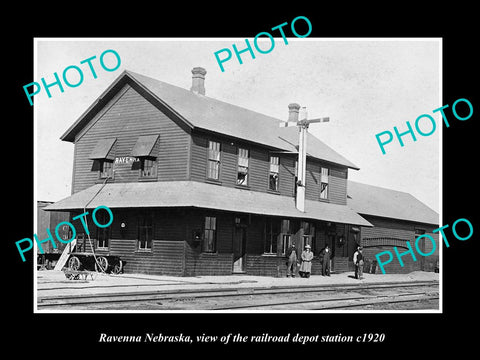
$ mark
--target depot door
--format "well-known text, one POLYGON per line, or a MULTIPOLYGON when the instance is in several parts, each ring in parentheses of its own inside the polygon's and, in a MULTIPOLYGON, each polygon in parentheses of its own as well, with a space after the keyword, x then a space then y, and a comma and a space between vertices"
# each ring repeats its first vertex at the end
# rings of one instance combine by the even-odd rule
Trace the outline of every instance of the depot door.
MULTIPOLYGON (((426 249, 425 248, 425 239, 423 238, 421 238, 419 242, 418 242, 417 238, 425 234, 425 230, 416 229, 415 232, 415 243, 418 250, 418 245, 421 253, 425 253, 426 249)), ((420 261, 419 259, 420 265, 420 270, 423 271, 425 270, 425 258, 424 256, 420 256, 420 261)))
POLYGON ((233 242, 233 273, 241 273, 245 272, 246 262, 246 242, 247 228, 245 224, 241 223, 237 217, 236 222, 234 229, 233 242))

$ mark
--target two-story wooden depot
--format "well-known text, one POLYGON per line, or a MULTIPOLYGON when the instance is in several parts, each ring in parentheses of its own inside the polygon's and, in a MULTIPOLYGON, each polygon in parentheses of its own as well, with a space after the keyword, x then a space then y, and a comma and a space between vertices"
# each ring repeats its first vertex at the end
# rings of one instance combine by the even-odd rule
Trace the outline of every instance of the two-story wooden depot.
MULTIPOLYGON (((380 222, 382 242, 371 242, 381 250, 414 239, 417 229, 429 233, 438 226, 438 215, 414 198, 407 199, 417 205, 417 211, 408 220, 394 218, 382 222, 381 207, 368 221, 347 204, 348 169, 360 169, 312 135, 308 135, 305 201, 305 212, 299 211, 295 206, 298 147, 298 128, 279 128, 280 120, 206 96, 204 84, 206 71, 202 68, 193 68, 192 88, 188 90, 128 71, 123 72, 60 138, 75 144, 72 186, 72 195, 49 206, 45 210, 70 211, 71 218, 101 205, 109 206, 114 216, 113 224, 106 228, 97 227, 90 221, 89 228, 97 254, 119 255, 126 263, 125 271, 183 276, 202 275, 225 275, 235 273, 275 276, 286 275, 285 251, 293 241, 301 249, 309 243, 315 255, 328 243, 333 252, 332 265, 334 272, 352 269, 352 256, 358 244, 362 243, 362 231, 366 231, 369 238, 375 237, 374 224, 380 222), (393 235, 384 234, 391 227, 393 235)), ((298 120, 299 105, 290 103, 288 117, 290 121, 298 120)), ((410 261, 407 270, 420 269, 421 263, 410 261)), ((319 273, 319 261, 317 257, 313 261, 313 274, 319 273)), ((81 236, 82 229, 77 227, 77 236, 81 236)))

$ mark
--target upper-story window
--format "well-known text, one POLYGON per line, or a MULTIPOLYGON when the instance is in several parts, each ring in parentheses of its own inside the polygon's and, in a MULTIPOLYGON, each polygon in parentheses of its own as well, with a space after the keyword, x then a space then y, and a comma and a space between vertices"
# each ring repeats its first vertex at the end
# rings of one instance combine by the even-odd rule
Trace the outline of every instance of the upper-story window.
POLYGON ((209 179, 213 179, 218 180, 219 178, 220 164, 220 157, 221 147, 219 142, 211 141, 209 141, 208 154, 208 159, 207 176, 209 179))
POLYGON ((328 199, 329 176, 329 169, 327 168, 321 167, 320 192, 320 199, 328 199))
POLYGON ((297 192, 298 174, 298 160, 295 160, 294 167, 294 188, 293 190, 295 198, 297 196, 297 192))
POLYGON ((100 178, 103 179, 108 178, 112 178, 113 176, 113 161, 106 159, 102 159, 100 160, 96 160, 99 161, 100 174, 100 178))
POLYGON ((270 160, 269 179, 269 190, 278 191, 279 189, 279 157, 277 156, 270 156, 270 160))
POLYGON ((143 178, 156 178, 157 176, 157 164, 154 158, 140 158, 140 177, 143 178))
POLYGON ((116 142, 116 138, 111 138, 107 139, 100 139, 96 144, 89 156, 89 158, 93 160, 92 171, 98 171, 100 179, 112 178, 113 176, 114 145, 116 142))
POLYGON ((249 161, 249 151, 248 149, 238 148, 238 159, 237 180, 237 185, 248 185, 248 181, 249 161))
POLYGON ((137 166, 132 166, 132 168, 139 168, 140 172, 139 173, 140 178, 148 178, 152 179, 157 177, 157 165, 156 158, 158 150, 158 141, 159 135, 153 134, 155 135, 144 135, 139 137, 133 148, 131 152, 131 157, 136 158, 137 166))

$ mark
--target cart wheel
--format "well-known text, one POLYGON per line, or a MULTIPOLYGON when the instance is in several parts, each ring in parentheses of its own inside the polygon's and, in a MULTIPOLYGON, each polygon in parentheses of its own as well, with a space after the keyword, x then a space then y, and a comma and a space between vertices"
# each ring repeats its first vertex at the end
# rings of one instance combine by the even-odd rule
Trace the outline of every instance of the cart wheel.
POLYGON ((78 257, 74 256, 73 256, 69 259, 68 263, 68 267, 72 270, 74 270, 76 271, 80 269, 81 263, 78 257))
POLYGON ((108 267, 108 261, 106 257, 100 256, 101 257, 97 257, 97 260, 95 264, 95 270, 98 272, 106 272, 108 267))
POLYGON ((121 260, 119 260, 118 263, 116 263, 113 269, 113 273, 116 274, 120 274, 122 272, 123 264, 121 260))

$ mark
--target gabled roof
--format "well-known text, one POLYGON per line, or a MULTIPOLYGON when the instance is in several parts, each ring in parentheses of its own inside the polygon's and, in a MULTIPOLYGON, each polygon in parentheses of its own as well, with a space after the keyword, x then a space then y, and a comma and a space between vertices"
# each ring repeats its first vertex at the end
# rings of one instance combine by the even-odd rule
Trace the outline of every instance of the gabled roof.
MULTIPOLYGON (((298 132, 296 128, 280 128, 279 124, 284 121, 203 95, 198 94, 186 89, 129 71, 124 71, 107 89, 60 138, 66 141, 74 141, 76 135, 121 87, 126 83, 140 89, 173 113, 182 122, 192 129, 201 129, 267 146, 272 148, 294 153, 297 152, 298 138, 298 132)), ((359 168, 314 136, 309 133, 308 142, 308 155, 312 157, 358 170, 359 168)))
POLYGON ((290 197, 223 186, 191 181, 166 181, 160 182, 125 183, 97 184, 46 207, 45 210, 51 211, 92 209, 102 205, 107 206, 112 209, 118 208, 189 207, 274 216, 318 220, 350 224, 362 226, 372 226, 371 224, 347 206, 307 200, 305 206, 306 211, 302 212, 296 209, 294 198, 290 197))
POLYGON ((439 214, 417 199, 409 193, 394 190, 371 185, 364 184, 348 180, 347 187, 347 202, 348 206, 358 213, 364 215, 370 215, 410 221, 435 225, 439 225, 439 214))

